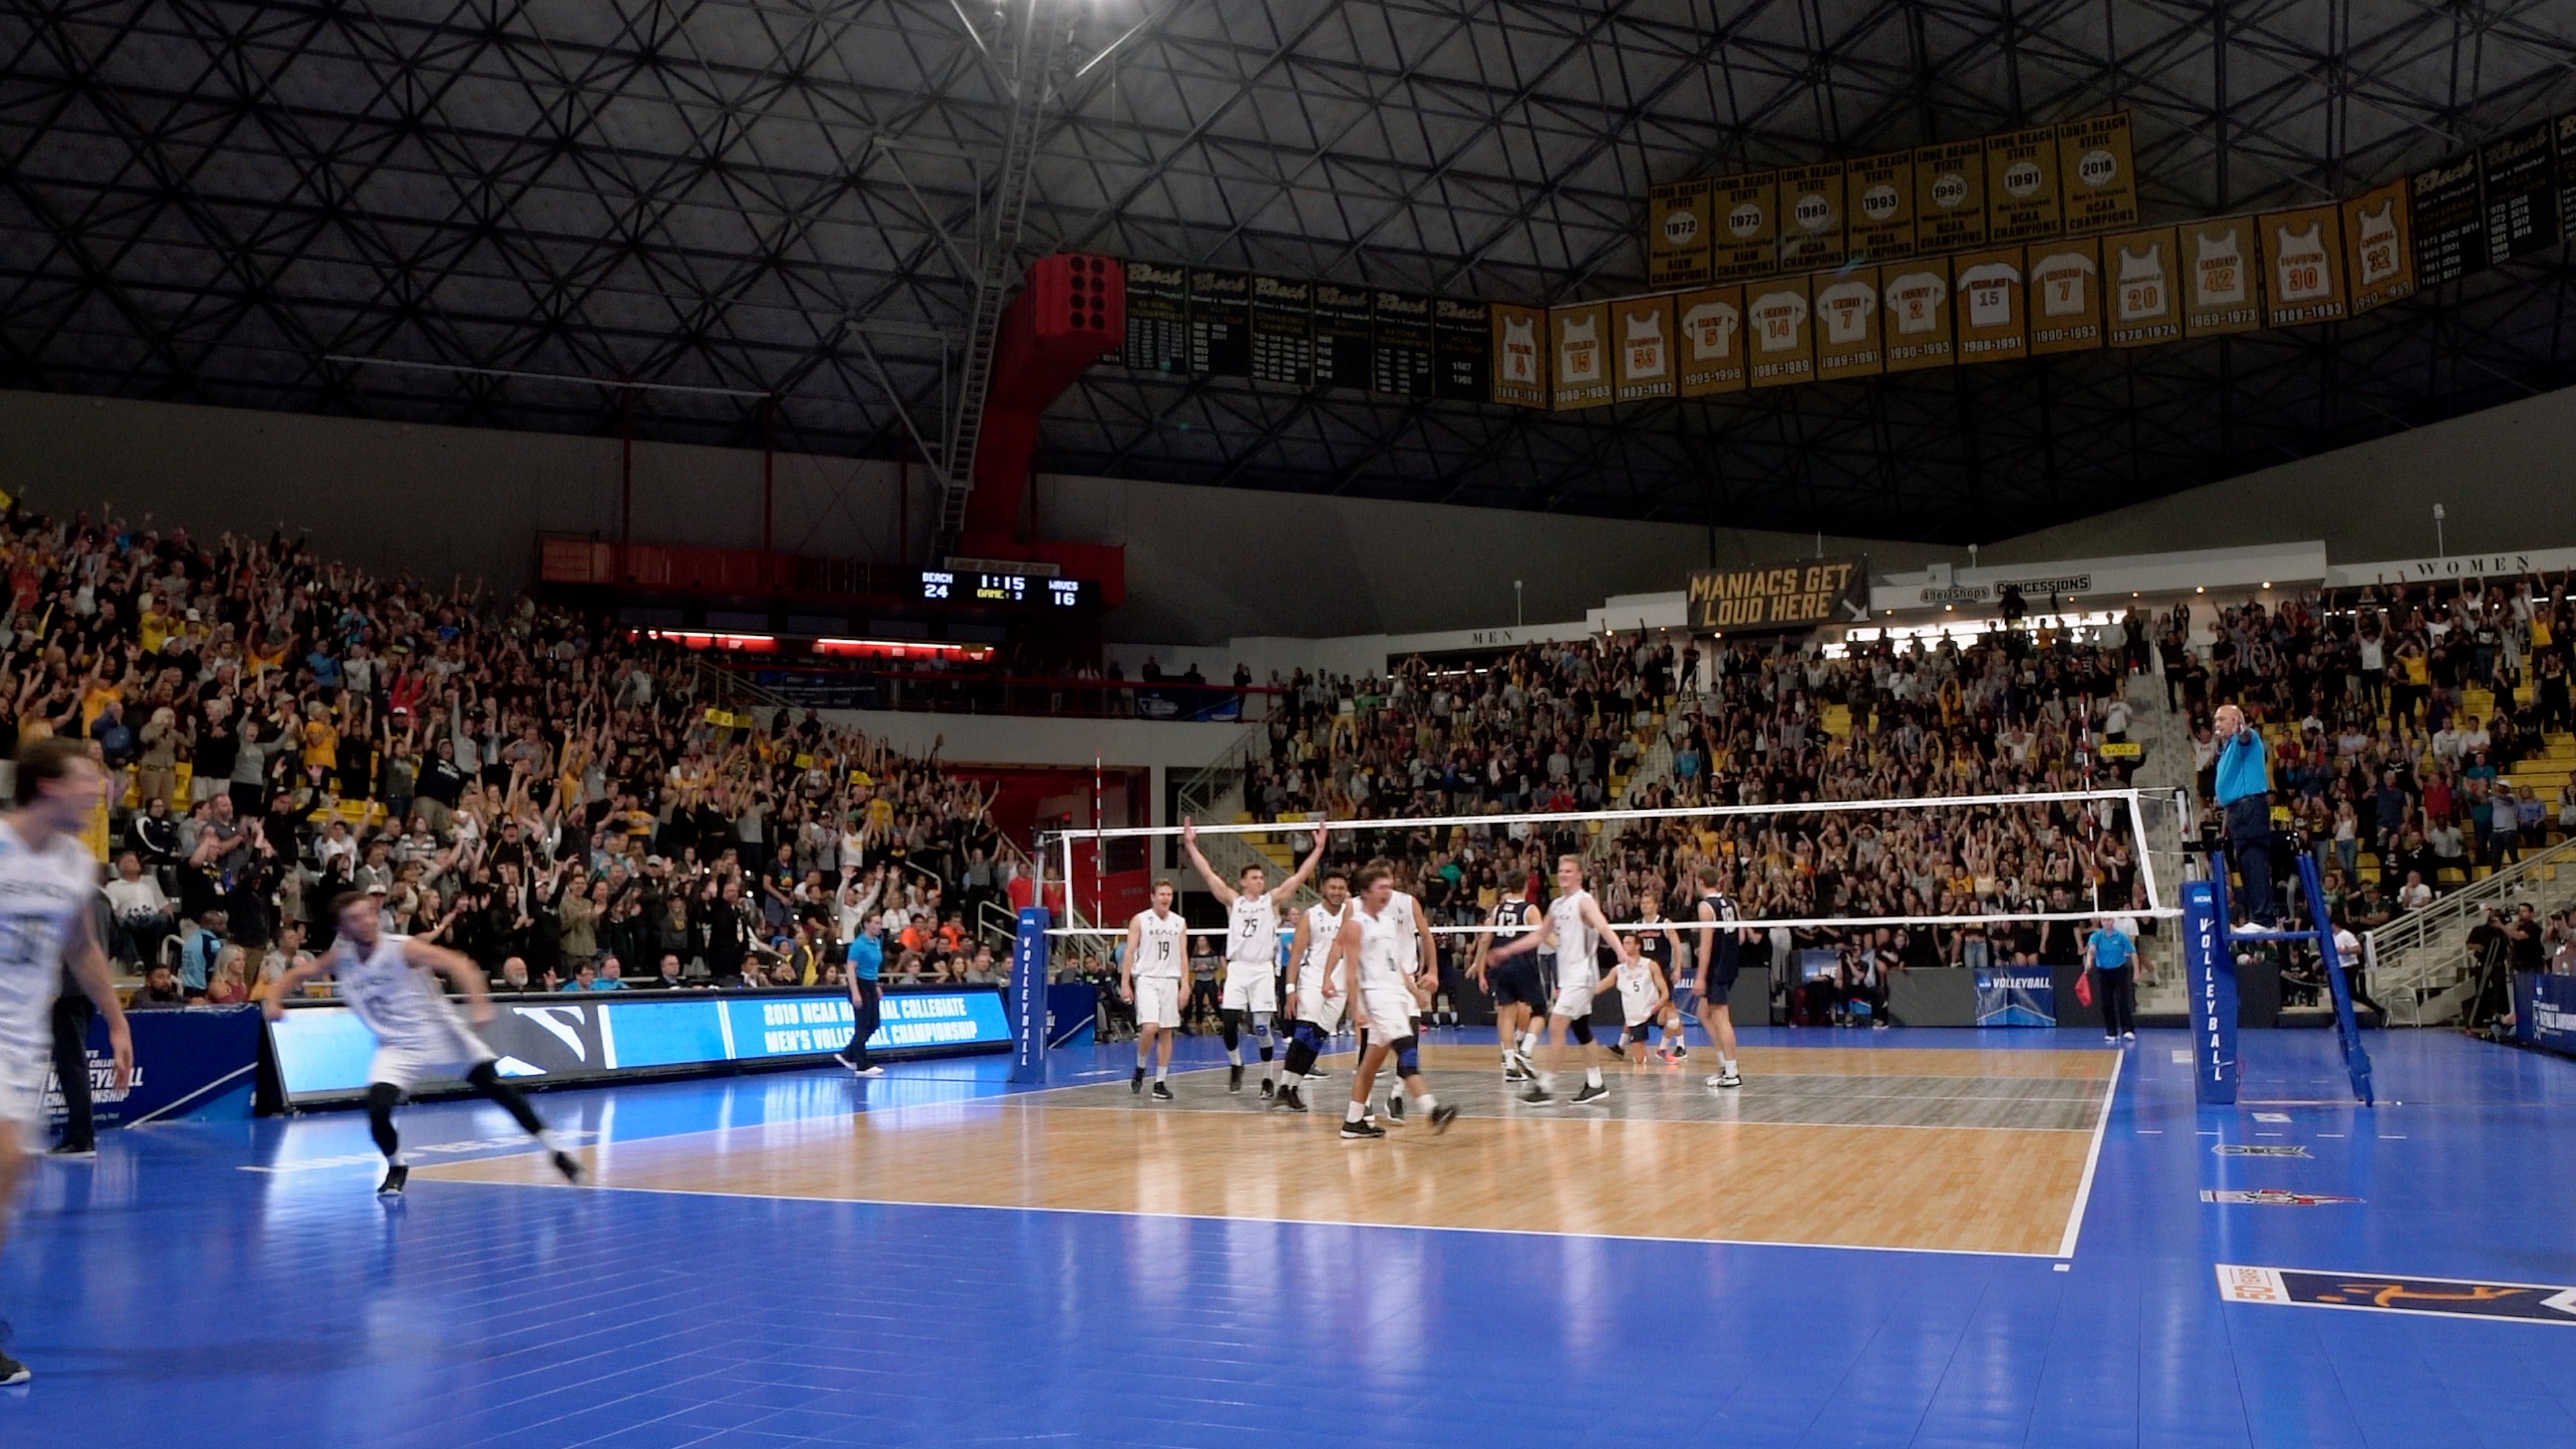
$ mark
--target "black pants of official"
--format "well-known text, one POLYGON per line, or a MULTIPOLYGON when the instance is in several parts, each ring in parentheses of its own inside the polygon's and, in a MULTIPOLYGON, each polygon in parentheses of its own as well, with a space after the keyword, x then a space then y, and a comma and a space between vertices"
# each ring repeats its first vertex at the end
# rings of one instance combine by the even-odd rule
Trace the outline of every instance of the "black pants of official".
POLYGON ((60 1145, 77 1150, 89 1150, 96 1144, 87 1046, 88 1030, 96 1008, 85 995, 66 994, 56 999, 51 1018, 53 1061, 65 1102, 66 1114, 60 1145))
POLYGON ((2115 969, 2095 968, 2095 985, 2106 1036, 2119 1036, 2135 1031, 2134 967, 2123 966, 2115 969))
POLYGON ((854 1032, 849 1051, 853 1069, 864 1070, 872 1065, 866 1044, 880 1025, 882 992, 880 982, 859 980, 853 982, 851 987, 854 1011, 854 1032))
POLYGON ((2275 919, 2274 881, 2271 856, 2272 836, 2268 795, 2251 795, 2230 803, 2225 807, 2226 829, 2229 851, 2244 882, 2244 904, 2249 921, 2270 921, 2275 919))

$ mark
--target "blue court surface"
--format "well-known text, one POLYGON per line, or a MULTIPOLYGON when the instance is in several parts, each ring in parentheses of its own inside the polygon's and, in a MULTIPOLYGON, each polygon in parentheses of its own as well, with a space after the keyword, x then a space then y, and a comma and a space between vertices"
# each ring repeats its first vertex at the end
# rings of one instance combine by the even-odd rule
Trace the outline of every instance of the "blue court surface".
MULTIPOLYGON (((379 1166, 356 1113, 109 1133, 96 1165, 41 1164, 0 1268, 0 1300, 37 1382, 0 1395, 0 1445, 51 1446, 765 1449, 802 1445, 1553 1446, 1639 1442, 1731 1446, 2525 1446, 2576 1443, 2576 1309, 2533 1308, 2531 1321, 2221 1301, 2217 1264, 2349 1274, 2364 1298, 2379 1276, 2576 1285, 2576 1064, 2429 1032, 2372 1034, 2383 1107, 2336 1105, 2343 1077, 2327 1032, 2248 1033, 2246 1103, 2223 1111, 2194 1106, 2181 1032, 2152 1032, 2127 1054, 2071 1259, 837 1202, 422 1180, 395 1206, 372 1197, 379 1166), (2211 1203, 2204 1189, 2361 1198, 2360 1203, 2211 1203), (2230 1147, 2305 1148, 2307 1157, 2220 1155, 2230 1147)), ((538 1103, 558 1127, 610 1144, 754 1123, 887 1111, 935 1121, 1006 1090, 1000 1058, 904 1064, 870 1084, 822 1071, 545 1094, 538 1103)), ((496 1108, 434 1103, 403 1119, 423 1165, 528 1150, 496 1108)), ((1749 1032, 1747 1041, 1831 1051, 1910 1046, 2099 1047, 2078 1032, 1749 1032)), ((1117 1048, 1057 1054, 1058 1082, 1117 1080, 1131 1057, 1117 1048)), ((2418 1288, 2378 1296, 2437 1308, 2485 1300, 2418 1288)))

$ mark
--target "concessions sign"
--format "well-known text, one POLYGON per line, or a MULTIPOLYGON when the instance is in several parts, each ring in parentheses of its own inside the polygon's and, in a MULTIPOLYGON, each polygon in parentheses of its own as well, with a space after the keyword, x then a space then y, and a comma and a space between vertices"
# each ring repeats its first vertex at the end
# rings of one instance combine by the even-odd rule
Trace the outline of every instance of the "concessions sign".
POLYGON ((1868 577, 1865 556, 1854 555, 1740 570, 1694 571, 1688 583, 1687 604, 1692 627, 1712 631, 1770 631, 1804 629, 1834 622, 1858 623, 1868 619, 1868 577))

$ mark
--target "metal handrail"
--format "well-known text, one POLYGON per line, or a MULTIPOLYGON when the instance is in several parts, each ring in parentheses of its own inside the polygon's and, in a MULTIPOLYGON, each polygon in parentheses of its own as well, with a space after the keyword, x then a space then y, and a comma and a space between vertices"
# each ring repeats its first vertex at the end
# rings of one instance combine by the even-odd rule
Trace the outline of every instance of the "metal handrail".
POLYGON ((2537 852, 2439 898, 2423 909, 2364 933, 2365 961, 2371 965, 2373 990, 2402 1024, 2417 1025, 2446 1018, 2456 1001, 2435 1002, 2469 975, 2472 965, 2466 937, 2491 905, 2531 903, 2541 915, 2557 908, 2563 898, 2576 897, 2576 837, 2537 852))

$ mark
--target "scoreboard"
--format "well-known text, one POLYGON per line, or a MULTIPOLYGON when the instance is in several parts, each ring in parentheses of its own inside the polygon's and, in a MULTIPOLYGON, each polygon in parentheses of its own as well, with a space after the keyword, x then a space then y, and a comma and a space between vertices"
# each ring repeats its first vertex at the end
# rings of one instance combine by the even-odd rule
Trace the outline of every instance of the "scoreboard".
POLYGON ((1072 612, 1084 608, 1097 601, 1097 585, 1091 581, 1019 574, 958 570, 921 570, 917 599, 926 605, 970 608, 978 607, 1072 612))

